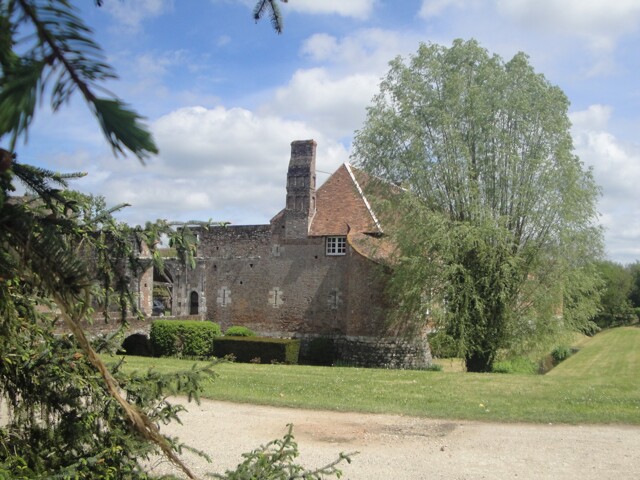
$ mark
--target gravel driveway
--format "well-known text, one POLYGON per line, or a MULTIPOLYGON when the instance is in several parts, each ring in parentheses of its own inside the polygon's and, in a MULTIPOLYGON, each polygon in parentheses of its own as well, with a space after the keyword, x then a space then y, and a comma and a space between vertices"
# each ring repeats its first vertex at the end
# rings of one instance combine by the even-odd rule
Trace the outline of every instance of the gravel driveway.
MULTIPOLYGON (((213 458, 213 465, 185 454, 192 471, 203 478, 208 471, 221 472, 241 462, 240 454, 276 438, 281 438, 286 431, 288 423, 294 423, 294 434, 301 453, 300 460, 307 468, 320 466, 335 459, 339 452, 360 451, 351 464, 343 467, 344 478, 356 480, 397 479, 470 479, 566 479, 595 480, 640 478, 640 427, 613 425, 579 426, 488 423, 440 420, 390 415, 343 413, 268 407, 203 400, 200 406, 193 404, 187 405, 189 412, 182 415, 183 425, 169 425, 163 432, 178 436, 188 444, 205 451, 213 458)), ((163 460, 155 465, 156 472, 167 473, 174 470, 163 460)))

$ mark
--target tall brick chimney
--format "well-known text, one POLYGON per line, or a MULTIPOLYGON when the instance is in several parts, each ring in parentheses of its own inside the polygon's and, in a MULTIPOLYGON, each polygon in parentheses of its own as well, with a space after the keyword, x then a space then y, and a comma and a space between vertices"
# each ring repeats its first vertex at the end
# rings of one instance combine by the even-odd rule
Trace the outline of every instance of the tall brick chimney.
POLYGON ((315 173, 316 163, 316 149, 317 143, 313 140, 300 140, 291 142, 291 156, 287 176, 287 197, 285 211, 285 238, 307 238, 310 225, 316 210, 316 177, 315 173))

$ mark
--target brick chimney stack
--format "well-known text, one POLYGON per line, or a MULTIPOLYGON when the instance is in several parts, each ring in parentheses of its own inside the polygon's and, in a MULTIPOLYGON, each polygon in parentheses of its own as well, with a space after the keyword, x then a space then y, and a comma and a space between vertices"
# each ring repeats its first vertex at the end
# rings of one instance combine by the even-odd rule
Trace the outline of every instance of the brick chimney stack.
POLYGON ((317 143, 313 140, 300 140, 291 142, 291 156, 287 176, 287 198, 285 210, 285 238, 307 238, 310 225, 316 210, 316 151, 317 143))

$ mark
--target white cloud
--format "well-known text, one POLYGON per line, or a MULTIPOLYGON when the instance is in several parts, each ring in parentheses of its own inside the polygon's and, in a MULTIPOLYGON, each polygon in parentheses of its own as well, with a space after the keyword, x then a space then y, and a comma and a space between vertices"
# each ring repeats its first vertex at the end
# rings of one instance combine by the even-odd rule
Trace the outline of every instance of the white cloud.
POLYGON ((303 55, 306 55, 314 61, 323 61, 330 60, 340 53, 339 43, 336 37, 323 33, 315 34, 310 37, 303 43, 301 51, 303 55))
POLYGON ((613 110, 611 106, 597 104, 589 106, 586 110, 571 113, 570 117, 575 133, 592 131, 596 130, 601 131, 606 129, 613 110))
POLYGON ((372 28, 357 30, 341 38, 323 33, 315 34, 305 40, 300 49, 301 55, 317 65, 317 68, 298 69, 287 84, 275 90, 273 97, 264 107, 264 111, 299 118, 304 117, 314 126, 341 139, 351 136, 355 130, 361 127, 366 115, 366 108, 379 90, 379 83, 388 70, 390 60, 397 56, 414 52, 421 38, 417 34, 372 28))
POLYGON ((105 0, 104 9, 116 19, 120 23, 124 26, 131 29, 136 30, 144 19, 161 15, 173 8, 173 0, 140 0, 125 2, 118 0, 105 0))
POLYGON ((317 128, 330 134, 340 137, 351 135, 355 129, 360 128, 361 124, 365 117, 366 107, 378 89, 379 78, 374 75, 353 74, 336 78, 332 78, 325 69, 316 68, 297 71, 287 86, 277 89, 274 98, 265 109, 270 112, 277 112, 281 114, 286 114, 295 118, 303 117, 317 128))
POLYGON ((415 51, 421 38, 416 34, 408 34, 395 31, 371 28, 358 30, 340 39, 323 33, 313 35, 302 43, 301 54, 316 62, 324 62, 341 71, 354 72, 371 72, 381 77, 386 71, 388 67, 388 62, 397 56, 415 51))
POLYGON ((350 17, 362 20, 367 19, 370 15, 377 0, 293 0, 289 2, 281 5, 282 10, 288 10, 308 14, 334 14, 346 17, 350 17))
POLYGON ((348 153, 343 146, 303 123, 285 120, 274 116, 261 116, 244 109, 189 107, 176 110, 159 119, 151 126, 161 154, 149 160, 146 167, 136 164, 134 159, 93 158, 89 165, 83 164, 87 159, 85 154, 78 154, 76 159, 67 159, 66 164, 84 167, 90 174, 87 180, 78 183, 77 188, 106 196, 109 204, 128 203, 132 205, 119 216, 134 225, 161 217, 172 220, 209 219, 239 223, 265 223, 284 206, 287 168, 290 154, 290 143, 294 140, 314 138, 318 143, 317 169, 331 172, 348 159, 348 153))
POLYGON ((609 121, 613 111, 611 107, 603 105, 593 105, 583 111, 575 112, 570 115, 573 125, 572 133, 577 154, 585 164, 592 167, 596 181, 601 186, 603 195, 600 203, 601 221, 606 230, 606 240, 609 255, 618 261, 628 263, 640 258, 640 189, 640 148, 622 142, 609 132, 609 121))
POLYGON ((592 49, 597 52, 608 52, 612 50, 618 38, 622 35, 636 31, 640 22, 640 2, 636 0, 565 0, 561 1, 553 0, 496 0, 498 11, 523 25, 539 30, 563 34, 575 35, 588 39, 592 49))

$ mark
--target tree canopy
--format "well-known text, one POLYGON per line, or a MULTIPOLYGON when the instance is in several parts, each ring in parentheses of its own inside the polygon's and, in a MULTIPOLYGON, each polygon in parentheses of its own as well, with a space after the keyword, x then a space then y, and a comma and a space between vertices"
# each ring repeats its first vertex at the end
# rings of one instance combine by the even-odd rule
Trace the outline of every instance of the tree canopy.
POLYGON ((399 301, 393 319, 408 328, 419 329, 430 319, 454 337, 470 371, 488 371, 499 352, 523 348, 566 329, 590 329, 597 302, 598 281, 590 260, 601 255, 602 235, 596 224, 598 189, 591 174, 573 153, 567 98, 562 91, 533 70, 525 53, 519 53, 507 62, 481 48, 476 41, 456 40, 451 47, 421 44, 415 56, 394 59, 369 109, 363 128, 356 133, 353 151, 356 162, 376 177, 397 186, 400 192, 387 201, 386 218, 398 249, 389 292, 399 301))
POLYGON ((631 324, 638 322, 638 306, 635 302, 638 294, 637 284, 639 271, 637 263, 625 267, 612 261, 601 261, 596 264, 598 271, 604 282, 604 287, 602 292, 600 308, 595 318, 596 323, 600 328, 605 328, 631 324))

